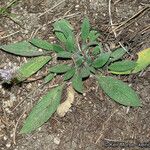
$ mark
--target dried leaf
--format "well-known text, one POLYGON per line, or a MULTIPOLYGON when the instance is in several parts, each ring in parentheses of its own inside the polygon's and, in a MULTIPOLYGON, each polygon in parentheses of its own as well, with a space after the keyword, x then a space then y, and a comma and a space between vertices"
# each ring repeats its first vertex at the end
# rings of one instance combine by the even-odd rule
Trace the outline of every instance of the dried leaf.
POLYGON ((64 117, 67 112, 68 112, 70 108, 72 103, 73 103, 74 99, 75 92, 73 88, 71 87, 73 86, 69 86, 67 90, 67 98, 64 102, 59 105, 57 109, 57 113, 60 117, 64 117))
POLYGON ((144 69, 149 65, 150 65, 150 48, 148 48, 144 50, 139 52, 138 55, 138 59, 136 63, 137 63, 137 65, 133 71, 133 73, 136 73, 144 69))

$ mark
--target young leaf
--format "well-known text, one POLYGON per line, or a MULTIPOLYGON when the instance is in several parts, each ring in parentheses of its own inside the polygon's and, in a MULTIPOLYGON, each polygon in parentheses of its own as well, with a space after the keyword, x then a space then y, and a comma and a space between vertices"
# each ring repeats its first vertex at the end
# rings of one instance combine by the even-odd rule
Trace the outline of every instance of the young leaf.
POLYGON ((51 73, 49 74, 44 78, 44 82, 45 84, 51 81, 55 76, 55 74, 51 73))
POLYGON ((86 78, 90 76, 90 71, 88 67, 84 66, 83 66, 80 71, 80 74, 82 78, 86 78))
POLYGON ((28 62, 23 64, 18 70, 15 77, 19 82, 23 81, 35 73, 44 66, 47 62, 51 60, 51 57, 49 56, 41 56, 39 57, 33 58, 28 61, 28 62))
POLYGON ((110 71, 116 72, 120 72, 129 71, 134 69, 136 65, 136 62, 127 60, 122 60, 124 61, 120 61, 112 63, 108 68, 110 71))
POLYGON ((75 73, 75 68, 71 68, 71 69, 67 71, 64 75, 64 81, 71 79, 74 75, 75 73))
POLYGON ((57 109, 57 108, 60 103, 62 93, 63 85, 61 86, 59 86, 55 88, 50 91, 44 96, 42 98, 33 108, 31 112, 27 118, 20 132, 21 133, 29 133, 35 130, 41 126, 41 125, 47 121, 48 121, 48 120, 57 109))
POLYGON ((55 34, 58 39, 62 42, 65 43, 66 42, 66 38, 64 34, 61 32, 56 31, 58 32, 56 32, 55 30, 55 34))
POLYGON ((80 93, 83 93, 83 85, 82 78, 77 72, 73 77, 72 81, 72 85, 75 90, 80 93))
POLYGON ((90 42, 93 42, 97 40, 97 39, 100 35, 97 31, 93 30, 91 30, 88 36, 90 42))
POLYGON ((85 42, 89 35, 90 29, 90 23, 88 18, 85 18, 83 21, 81 28, 81 37, 84 42, 85 42))
POLYGON ((60 45, 56 44, 52 44, 52 50, 56 52, 57 53, 65 51, 64 50, 60 45))
POLYGON ((92 55, 97 56, 99 53, 100 55, 101 49, 101 47, 100 46, 96 46, 96 48, 95 46, 92 52, 92 55))
POLYGON ((31 57, 35 56, 39 56, 44 54, 47 53, 43 51, 43 52, 37 50, 39 49, 28 42, 26 41, 21 41, 23 42, 14 43, 6 45, 4 45, 0 46, 0 50, 1 49, 5 51, 16 55, 23 56, 28 56, 30 57, 33 56, 31 57))
POLYGON ((57 37, 61 42, 66 42, 66 40, 68 36, 72 36, 73 38, 73 31, 72 33, 73 28, 72 27, 68 21, 64 19, 63 19, 61 20, 60 20, 54 23, 54 30, 57 37))
POLYGON ((96 68, 100 68, 104 66, 107 62, 110 57, 110 53, 108 52, 104 53, 101 53, 98 58, 93 61, 92 66, 96 68))
POLYGON ((119 48, 117 49, 111 53, 110 58, 111 56, 111 62, 118 60, 118 59, 122 58, 122 57, 126 52, 123 48, 119 48))
POLYGON ((123 105, 128 106, 132 106, 136 107, 137 106, 141 106, 140 101, 138 96, 133 89, 126 84, 119 80, 115 79, 111 77, 100 76, 99 78, 98 76, 98 81, 100 86, 108 96, 117 102, 123 105))
POLYGON ((149 65, 150 65, 150 48, 148 48, 144 50, 139 52, 137 55, 138 55, 138 59, 136 63, 137 63, 137 65, 133 71, 133 73, 136 73, 144 69, 149 65))
POLYGON ((72 36, 68 36, 66 40, 65 46, 66 44, 66 50, 70 52, 76 51, 75 50, 75 42, 73 37, 72 36))
POLYGON ((95 68, 91 66, 89 68, 91 73, 95 74, 96 72, 95 68))
POLYGON ((52 44, 46 41, 41 39, 34 38, 29 41, 29 42, 35 46, 42 49, 47 50, 53 50, 53 48, 52 44))
POLYGON ((69 52, 65 51, 64 51, 57 53, 57 57, 62 58, 71 58, 73 54, 69 52))
POLYGON ((76 55, 75 62, 78 67, 81 66, 84 61, 84 57, 80 55, 76 55))
POLYGON ((57 73, 64 73, 68 71, 70 68, 71 70, 71 66, 69 66, 65 64, 59 64, 55 66, 54 66, 49 69, 50 72, 57 73))

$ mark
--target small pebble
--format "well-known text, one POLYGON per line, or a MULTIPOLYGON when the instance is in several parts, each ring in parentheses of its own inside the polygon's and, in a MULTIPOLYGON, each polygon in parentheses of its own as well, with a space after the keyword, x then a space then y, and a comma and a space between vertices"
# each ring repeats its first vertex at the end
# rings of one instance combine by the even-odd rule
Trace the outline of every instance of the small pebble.
POLYGON ((58 145, 60 144, 60 138, 56 137, 54 139, 54 143, 58 145))
POLYGON ((83 93, 83 96, 86 96, 86 93, 83 93))
POLYGON ((11 143, 7 143, 6 146, 7 148, 11 147, 11 143))
POLYGON ((7 136, 5 136, 2 138, 6 141, 8 139, 7 136))

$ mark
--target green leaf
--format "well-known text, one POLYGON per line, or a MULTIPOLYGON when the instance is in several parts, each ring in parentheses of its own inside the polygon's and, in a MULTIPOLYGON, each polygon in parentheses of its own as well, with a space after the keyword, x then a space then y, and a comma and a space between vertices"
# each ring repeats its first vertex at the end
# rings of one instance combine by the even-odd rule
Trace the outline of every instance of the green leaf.
POLYGON ((85 42, 89 35, 90 29, 90 23, 88 18, 85 18, 83 21, 83 22, 81 26, 81 37, 84 42, 85 42))
POLYGON ((51 81, 55 76, 55 74, 51 73, 49 74, 44 78, 44 82, 45 84, 51 81))
POLYGON ((129 71, 134 69, 136 65, 136 62, 127 60, 122 60, 124 61, 115 62, 111 64, 108 68, 110 71, 116 72, 120 72, 129 71))
POLYGON ((80 93, 83 93, 83 85, 82 78, 77 72, 73 77, 72 81, 72 85, 75 90, 80 93))
POLYGON ((100 68, 104 66, 106 64, 110 57, 110 53, 108 52, 104 53, 101 53, 98 58, 93 61, 92 66, 96 68, 100 68))
POLYGON ((138 55, 138 59, 136 63, 137 63, 137 65, 133 71, 133 73, 136 73, 144 69, 149 65, 150 65, 150 48, 148 48, 144 50, 139 52, 138 55))
POLYGON ((110 58, 111 56, 111 62, 118 60, 118 59, 122 58, 122 57, 126 52, 123 48, 119 48, 117 49, 111 53, 110 58))
POLYGON ((81 66, 84 61, 84 57, 80 55, 76 55, 75 60, 75 62, 78 67, 81 66))
MULTIPOLYGON (((57 28, 55 29, 60 28, 62 27, 65 26, 69 29, 72 30, 74 29, 70 23, 65 19, 62 19, 54 23, 54 28, 57 28)), ((67 32, 66 30, 65 32, 67 32)))
POLYGON ((62 42, 65 43, 66 42, 66 38, 64 34, 61 32, 55 32, 56 37, 62 42))
POLYGON ((101 53, 99 52, 103 51, 100 49, 103 49, 99 46, 98 46, 94 47, 94 48, 92 52, 92 55, 97 56, 99 54, 101 53))
POLYGON ((73 31, 72 33, 73 28, 72 27, 68 21, 64 19, 63 19, 61 20, 60 20, 54 23, 54 30, 57 37, 61 42, 66 42, 66 40, 68 36, 72 36, 73 38, 73 31))
POLYGON ((64 51, 57 53, 57 57, 62 58, 71 58, 73 54, 69 52, 65 51, 64 51))
POLYGON ((84 66, 83 66, 80 71, 80 74, 82 78, 86 78, 90 76, 90 71, 88 67, 84 66))
POLYGON ((74 75, 75 73, 75 68, 71 68, 71 69, 67 71, 64 75, 64 81, 71 79, 74 75))
POLYGON ((65 51, 64 50, 61 46, 56 44, 52 44, 53 49, 52 47, 53 51, 55 51, 57 53, 65 51))
POLYGON ((28 42, 26 41, 21 41, 23 42, 14 43, 6 45, 4 45, 0 46, 0 50, 1 49, 5 51, 16 55, 23 56, 31 56, 29 57, 34 56, 39 56, 44 54, 47 53, 43 51, 43 52, 37 50, 39 49, 28 42))
POLYGON ((71 70, 71 66, 69 66, 65 64, 59 64, 55 66, 54 66, 49 69, 50 72, 57 73, 64 73, 68 71, 70 68, 71 70))
POLYGON ((75 42, 73 37, 72 36, 68 36, 66 40, 65 46, 66 44, 66 50, 70 52, 76 51, 75 50, 75 42))
POLYGON ((91 30, 88 36, 90 42, 93 42, 97 40, 100 35, 97 31, 93 30, 91 30))
POLYGON ((50 90, 45 96, 44 95, 41 99, 33 108, 26 120, 20 132, 21 133, 30 133, 38 128, 46 122, 48 121, 48 120, 57 109, 57 108, 60 103, 62 93, 63 85, 61 86, 59 86, 55 88, 50 90))
POLYGON ((141 106, 140 101, 138 96, 133 89, 123 82, 119 80, 115 79, 111 77, 100 76, 99 78, 98 76, 98 81, 100 86, 108 96, 117 102, 123 105, 128 106, 132 106, 136 107, 137 106, 141 106))
POLYGON ((33 58, 28 61, 28 62, 23 64, 17 71, 15 78, 20 82, 26 79, 37 72, 39 70, 49 61, 51 60, 51 57, 49 56, 41 56, 39 57, 33 58))
POLYGON ((95 74, 96 72, 95 68, 91 66, 89 68, 91 73, 95 74))
POLYGON ((52 50, 53 48, 52 44, 46 41, 41 39, 34 38, 29 41, 29 42, 35 46, 42 49, 47 50, 52 50))

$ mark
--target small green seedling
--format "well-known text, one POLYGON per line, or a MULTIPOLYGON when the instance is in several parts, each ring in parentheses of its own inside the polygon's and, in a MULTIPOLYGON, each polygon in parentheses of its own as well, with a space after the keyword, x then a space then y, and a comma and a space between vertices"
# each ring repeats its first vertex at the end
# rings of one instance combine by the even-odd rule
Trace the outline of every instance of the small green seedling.
POLYGON ((15 15, 11 13, 10 10, 12 7, 13 6, 15 6, 17 4, 18 0, 13 0, 6 6, 4 6, 0 8, 0 16, 13 16, 15 15))
POLYGON ((135 73, 141 70, 146 67, 150 64, 149 57, 150 59, 150 49, 146 50, 141 54, 139 54, 139 59, 136 61, 126 60, 122 60, 123 55, 127 52, 121 48, 115 49, 117 50, 107 52, 103 50, 102 43, 99 42, 98 39, 100 35, 96 30, 92 30, 88 18, 85 18, 81 26, 81 32, 80 37, 74 34, 74 29, 68 21, 64 19, 58 21, 53 24, 55 34, 58 40, 57 44, 52 44, 44 40, 36 38, 32 39, 28 41, 24 41, 12 44, 2 45, 0 48, 5 51, 16 55, 30 57, 34 57, 20 67, 12 78, 12 81, 18 82, 22 82, 34 74, 39 70, 46 64, 53 59, 51 54, 54 53, 57 55, 57 59, 62 60, 61 63, 57 63, 57 64, 50 67, 47 75, 44 79, 44 83, 48 83, 56 77, 56 76, 61 74, 63 79, 63 83, 52 89, 45 95, 41 99, 33 108, 31 112, 27 118, 21 130, 21 133, 29 133, 39 127, 48 120, 57 109, 60 103, 63 89, 66 83, 70 81, 74 90, 81 94, 83 93, 85 88, 83 82, 90 77, 96 78, 98 84, 104 91, 107 95, 115 101, 125 106, 130 106, 135 107, 142 106, 138 96, 131 87, 130 87, 125 83, 112 77, 103 75, 104 71, 109 73, 116 74, 128 74, 135 73), (39 48, 43 50, 39 52, 39 48), (145 61, 142 61, 143 57, 145 61))

